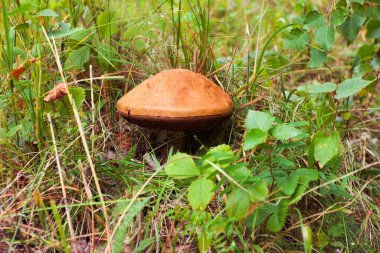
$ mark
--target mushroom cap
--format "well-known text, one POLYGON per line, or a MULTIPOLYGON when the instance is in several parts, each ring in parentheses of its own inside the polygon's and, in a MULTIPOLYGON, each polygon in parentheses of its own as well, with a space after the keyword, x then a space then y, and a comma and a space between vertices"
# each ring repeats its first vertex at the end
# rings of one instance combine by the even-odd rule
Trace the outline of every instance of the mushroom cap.
POLYGON ((163 71, 144 81, 118 100, 117 105, 117 110, 129 121, 145 127, 181 130, 199 130, 212 127, 222 123, 231 115, 233 108, 233 104, 229 95, 218 86, 204 76, 185 69, 172 69, 163 71))

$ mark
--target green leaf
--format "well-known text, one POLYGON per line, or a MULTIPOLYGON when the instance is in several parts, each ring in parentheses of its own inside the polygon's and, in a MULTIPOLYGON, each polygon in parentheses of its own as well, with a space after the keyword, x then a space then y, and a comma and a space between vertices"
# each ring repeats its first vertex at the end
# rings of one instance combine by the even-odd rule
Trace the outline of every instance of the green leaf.
POLYGON ((302 236, 304 244, 304 252, 307 253, 312 253, 312 249, 313 239, 312 231, 309 225, 302 224, 301 227, 302 236))
POLYGON ((310 52, 311 58, 310 57, 309 67, 312 68, 316 68, 321 66, 327 59, 327 53, 322 50, 315 48, 311 48, 310 52))
POLYGON ((304 49, 310 42, 310 40, 309 35, 308 35, 306 30, 297 28, 295 28, 291 30, 291 32, 286 35, 286 37, 284 45, 285 49, 294 49, 300 51, 304 50, 304 49))
POLYGON ((267 137, 267 133, 262 131, 259 129, 252 129, 250 130, 249 130, 245 138, 243 149, 246 150, 252 149, 259 145, 260 144, 265 142, 267 137))
MULTIPOLYGON (((81 87, 69 87, 68 89, 78 110, 80 110, 81 107, 85 99, 85 90, 81 87)), ((66 96, 65 98, 67 98, 66 96)))
POLYGON ((215 184, 210 180, 203 177, 202 177, 192 182, 188 189, 188 192, 187 197, 192 208, 196 210, 204 210, 207 206, 211 200, 213 195, 213 190, 215 186, 215 184))
POLYGON ((127 213, 123 220, 121 224, 117 229, 114 236, 114 240, 112 249, 112 253, 118 253, 122 252, 124 240, 125 240, 128 229, 128 228, 132 223, 135 216, 142 211, 147 201, 143 201, 138 201, 133 204, 130 209, 127 213))
POLYGON ((228 195, 226 203, 226 213, 228 217, 234 219, 239 220, 245 217, 245 216, 249 210, 250 206, 250 197, 248 193, 239 188, 236 188, 228 195))
POLYGON ((270 128, 271 130, 272 125, 275 120, 275 119, 270 113, 266 112, 262 112, 258 111, 250 110, 247 115, 246 119, 245 120, 245 125, 247 129, 259 129, 263 132, 267 132, 270 128))
POLYGON ((304 133, 300 130, 288 124, 280 124, 273 128, 272 133, 271 131, 272 136, 278 139, 283 141, 292 138, 296 137, 304 133))
POLYGON ((312 82, 314 83, 304 85, 297 88, 298 91, 303 91, 309 93, 326 93, 335 91, 337 86, 335 83, 327 83, 321 84, 317 82, 312 82))
POLYGON ((307 185, 310 181, 314 181, 320 179, 319 172, 313 169, 301 168, 302 169, 298 169, 294 172, 299 175, 299 180, 300 184, 304 184, 307 185))
POLYGON ((114 19, 115 13, 113 12, 105 11, 107 12, 102 12, 97 18, 97 22, 98 30, 103 37, 109 37, 118 33, 119 31, 117 24, 114 19))
POLYGON ((77 32, 79 28, 75 28, 70 30, 71 26, 71 24, 69 23, 60 22, 56 28, 52 30, 47 33, 48 37, 50 38, 54 37, 55 38, 60 38, 68 36, 77 32))
POLYGON ((326 163, 327 163, 339 154, 341 150, 340 138, 339 133, 335 131, 329 136, 323 133, 318 133, 314 136, 313 140, 314 146, 314 157, 319 163, 319 165, 322 169, 326 163))
POLYGON ((360 4, 364 4, 365 0, 351 0, 351 2, 355 2, 360 4))
POLYGON ((345 7, 341 6, 333 10, 331 17, 331 24, 335 26, 339 26, 339 25, 343 24, 349 12, 345 7))
POLYGON ((58 14, 52 10, 50 9, 43 9, 45 10, 41 10, 37 15, 37 16, 44 17, 54 17, 58 16, 58 14))
POLYGON ((136 24, 129 27, 128 28, 123 34, 122 36, 123 40, 133 40, 134 38, 138 33, 140 31, 144 24, 139 24, 141 23, 137 24, 136 24))
POLYGON ((206 229, 203 227, 202 226, 198 233, 198 237, 197 240, 198 244, 198 248, 201 253, 206 252, 208 252, 209 249, 211 244, 211 239, 208 235, 206 229))
POLYGON ((75 42, 74 46, 75 45, 79 43, 91 43, 95 35, 96 30, 92 29, 76 28, 72 30, 70 37, 69 35, 68 40, 73 41, 75 42))
POLYGON ((67 59, 65 63, 65 69, 83 69, 84 65, 89 61, 90 55, 90 46, 86 45, 75 50, 70 52, 67 59))
POLYGON ((326 233, 322 232, 321 232, 317 234, 317 241, 316 245, 321 248, 322 248, 326 247, 329 243, 330 238, 329 237, 326 233))
POLYGON ((335 41, 334 28, 333 26, 324 26, 319 28, 318 28, 315 33, 315 39, 318 44, 326 51, 329 51, 333 46, 335 41))
POLYGON ((288 212, 288 208, 287 204, 283 201, 280 201, 280 203, 272 208, 272 214, 269 218, 266 226, 269 231, 273 232, 277 232, 281 230, 285 223, 285 220, 288 212))
POLYGON ((178 153, 169 158, 169 159, 166 166, 165 172, 167 175, 176 179, 183 179, 193 177, 201 175, 199 169, 196 165, 192 158, 188 155, 184 153, 178 153))
POLYGON ((98 61, 101 66, 104 70, 109 71, 113 69, 116 70, 120 64, 119 57, 118 53, 115 48, 110 45, 102 43, 99 43, 95 49, 97 51, 98 55, 98 61))
POLYGON ((6 137, 10 138, 14 136, 18 131, 22 129, 23 125, 21 124, 19 125, 18 125, 11 127, 7 133, 6 132, 6 137))
POLYGON ((372 59, 375 53, 375 48, 374 44, 365 44, 361 46, 357 52, 357 55, 362 59, 360 60, 372 59))
POLYGON ((292 172, 288 177, 287 175, 283 177, 278 179, 277 184, 277 185, 283 193, 284 193, 289 196, 293 194, 297 187, 299 179, 299 174, 292 172))
POLYGON ((349 96, 353 95, 358 92, 362 89, 368 86, 371 82, 372 81, 369 81, 357 78, 351 78, 353 79, 348 79, 338 85, 336 92, 335 98, 338 99, 345 98, 349 96))
POLYGON ((366 29, 367 27, 366 37, 372 39, 380 38, 380 22, 379 20, 371 19, 367 24, 366 29))
POLYGON ((316 11, 312 11, 308 13, 305 18, 305 23, 308 28, 318 28, 322 26, 325 26, 327 22, 326 18, 320 13, 316 11))
POLYGON ((256 183, 252 186, 248 188, 249 192, 250 192, 249 196, 252 203, 259 202, 261 202, 265 200, 269 193, 267 186, 264 180, 262 180, 256 183))
POLYGON ((348 17, 344 23, 338 27, 338 29, 345 39, 347 40, 348 44, 352 44, 353 42, 356 38, 359 32, 361 27, 367 18, 362 14, 356 13, 355 12, 352 16, 348 17))

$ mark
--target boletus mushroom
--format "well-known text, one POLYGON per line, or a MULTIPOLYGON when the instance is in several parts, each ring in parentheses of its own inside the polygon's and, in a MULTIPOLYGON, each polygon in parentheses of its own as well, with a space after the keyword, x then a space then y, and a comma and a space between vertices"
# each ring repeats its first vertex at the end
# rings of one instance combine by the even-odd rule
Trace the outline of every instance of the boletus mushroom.
POLYGON ((144 127, 174 130, 185 131, 198 131, 214 127, 222 123, 231 115, 233 108, 233 104, 230 96, 214 83, 204 76, 185 69, 172 69, 163 71, 144 81, 118 100, 117 105, 117 109, 128 121, 144 127))

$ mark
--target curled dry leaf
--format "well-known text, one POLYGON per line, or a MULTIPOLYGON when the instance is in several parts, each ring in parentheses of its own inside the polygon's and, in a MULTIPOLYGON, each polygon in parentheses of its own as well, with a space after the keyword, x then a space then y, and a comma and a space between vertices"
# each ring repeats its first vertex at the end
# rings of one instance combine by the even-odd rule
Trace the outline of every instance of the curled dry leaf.
POLYGON ((39 58, 31 58, 33 59, 28 59, 24 61, 22 65, 18 68, 11 70, 11 71, 10 75, 8 72, 7 76, 8 80, 10 80, 12 79, 11 74, 15 80, 19 80, 21 76, 24 72, 30 68, 31 64, 35 63, 38 59, 39 58))
POLYGON ((45 102, 49 102, 54 101, 61 98, 67 94, 68 93, 67 86, 63 83, 59 83, 59 84, 55 86, 52 90, 49 91, 49 93, 44 99, 45 102))

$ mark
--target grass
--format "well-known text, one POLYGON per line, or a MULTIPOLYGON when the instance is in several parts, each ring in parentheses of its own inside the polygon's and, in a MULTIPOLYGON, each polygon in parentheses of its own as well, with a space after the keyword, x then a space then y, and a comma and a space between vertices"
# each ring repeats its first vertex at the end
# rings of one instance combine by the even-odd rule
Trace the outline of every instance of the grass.
MULTIPOLYGON (((279 1, 205 1, 173 0, 154 3, 147 1, 93 1, 2 2, 1 36, 0 140, 0 251, 83 252, 151 252, 155 251, 186 252, 202 251, 239 252, 376 252, 380 249, 379 122, 378 68, 366 71, 367 65, 357 63, 375 59, 379 41, 365 38, 366 26, 361 27, 359 37, 347 48, 343 37, 336 35, 335 43, 326 60, 320 67, 310 68, 310 48, 319 47, 310 28, 311 37, 302 51, 283 47, 292 39, 290 29, 301 27, 297 17, 315 9, 330 18, 331 14, 324 6, 335 6, 333 1, 299 1, 295 3, 279 1), (166 170, 175 159, 176 150, 172 148, 180 137, 169 132, 147 129, 132 125, 120 117, 115 108, 117 99, 151 75, 170 68, 186 68, 205 75, 232 96, 235 108, 232 117, 224 125, 210 131, 190 133, 185 135, 190 147, 182 152, 189 154, 183 161, 187 167, 193 166, 208 175, 178 180, 166 170), (313 81, 340 83, 352 77, 376 81, 345 99, 334 99, 335 92, 306 93, 296 89, 313 81), (267 113, 274 121, 263 142, 251 149, 244 149, 252 129, 245 124, 247 115, 254 110, 267 113), (212 195, 205 208, 197 208, 191 195, 193 182, 213 185, 212 195), (338 154, 321 167, 316 136, 332 136, 337 133, 340 141, 324 148, 338 154), (69 88, 66 96, 49 103, 42 100, 57 83, 63 83, 69 88), (306 169, 317 173, 319 178, 310 182, 297 175, 294 189, 288 189, 296 173, 306 169), (6 75, 32 57, 37 60, 18 78, 6 75), (284 125, 300 134, 291 138, 281 137, 274 128, 284 125), (220 148, 215 157, 212 150, 216 145, 220 148), (252 190, 256 191, 253 200, 248 196, 252 190), (263 216, 270 209, 270 216, 263 216)), ((200 199, 208 194, 201 186, 198 193, 200 199)))

